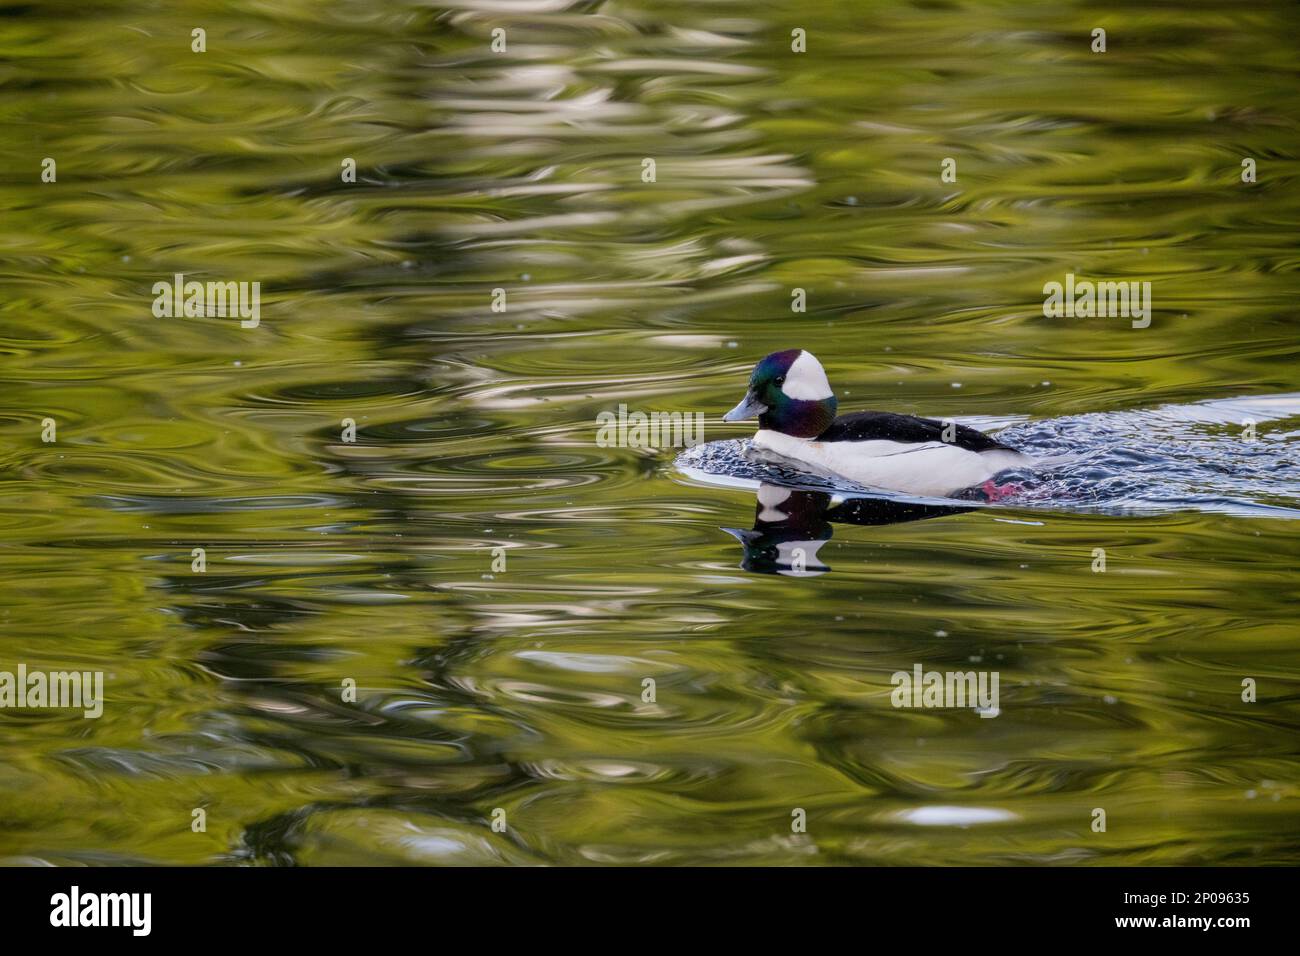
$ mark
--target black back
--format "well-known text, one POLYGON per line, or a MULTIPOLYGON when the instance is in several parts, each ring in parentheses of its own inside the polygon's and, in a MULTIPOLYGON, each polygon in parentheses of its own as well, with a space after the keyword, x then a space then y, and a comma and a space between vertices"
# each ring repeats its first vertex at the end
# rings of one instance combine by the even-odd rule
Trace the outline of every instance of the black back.
MULTIPOLYGON (((894 413, 867 411, 840 416, 814 440, 824 442, 885 440, 903 443, 943 442, 945 422, 894 413)), ((951 445, 975 452, 997 450, 1014 450, 974 428, 955 423, 955 431, 951 445)))

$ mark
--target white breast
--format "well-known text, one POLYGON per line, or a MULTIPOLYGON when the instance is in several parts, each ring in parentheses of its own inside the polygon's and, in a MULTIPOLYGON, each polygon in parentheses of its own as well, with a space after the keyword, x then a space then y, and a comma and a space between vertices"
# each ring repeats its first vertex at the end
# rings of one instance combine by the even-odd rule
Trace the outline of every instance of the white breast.
POLYGON ((981 484, 1003 470, 1031 465, 1031 459, 1017 452, 1005 450, 973 452, 945 442, 905 443, 885 440, 824 442, 802 439, 771 430, 759 430, 752 441, 755 448, 844 477, 863 485, 922 496, 945 497, 959 490, 981 484))

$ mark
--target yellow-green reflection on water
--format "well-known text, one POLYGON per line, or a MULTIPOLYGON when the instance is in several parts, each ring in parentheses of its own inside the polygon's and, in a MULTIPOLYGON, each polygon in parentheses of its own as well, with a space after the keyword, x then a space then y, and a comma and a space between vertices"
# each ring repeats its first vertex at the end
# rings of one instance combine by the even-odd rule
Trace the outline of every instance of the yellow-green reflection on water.
MULTIPOLYGON (((669 454, 596 446, 594 416, 616 406, 709 412, 711 440, 740 434, 719 422, 759 355, 801 345, 822 357, 847 409, 881 407, 936 416, 1051 418, 1298 391, 1295 5, 1137 3, 1102 12, 1080 3, 429 3, 342 2, 41 3, 0 17, 0 588, 0 668, 103 669, 108 700, 97 722, 56 711, 0 710, 0 856, 9 862, 590 863, 1293 863, 1297 861, 1297 526, 1287 520, 1188 509, 1145 515, 1011 509, 876 526, 839 525, 820 553, 834 573, 797 579, 744 572, 731 528, 749 527, 754 496, 683 480, 669 454), (892 709, 890 674, 913 666, 999 670, 1001 715, 892 709), (1070 274, 1152 282, 1153 324, 1043 318, 1042 285, 1070 274), (151 287, 178 272, 200 279, 262 282, 262 321, 153 318, 151 287), (1089 52, 1095 26, 1108 29, 1108 53, 1089 52), (808 313, 789 311, 794 287, 808 290, 808 313), (790 52, 792 29, 808 30, 808 53, 790 52), (1258 161, 1258 183, 1241 183, 1242 158, 1258 161), (957 159, 958 183, 940 182, 942 159, 957 159), (40 182, 42 158, 57 160, 57 183, 40 182), (194 27, 207 30, 207 53, 189 52, 194 27), (207 573, 191 572, 192 548, 207 549, 207 573), (41 443, 42 419, 57 421, 58 442, 41 443), (340 181, 343 159, 356 159, 358 183, 340 181), (1259 682, 1259 701, 1241 702, 1245 677, 1259 682)), ((1296 483, 1295 418, 1262 424, 1282 489, 1296 483)))

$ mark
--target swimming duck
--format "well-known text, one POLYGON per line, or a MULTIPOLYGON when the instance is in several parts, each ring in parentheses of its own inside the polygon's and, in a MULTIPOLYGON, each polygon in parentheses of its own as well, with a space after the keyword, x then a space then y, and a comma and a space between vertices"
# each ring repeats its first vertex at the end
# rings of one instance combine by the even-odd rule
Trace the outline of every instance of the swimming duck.
POLYGON ((745 398, 722 419, 730 423, 757 417, 759 428, 750 445, 755 451, 869 486, 925 497, 951 497, 976 488, 990 501, 1014 492, 1016 485, 997 485, 992 478, 1009 469, 1032 467, 1033 459, 975 429, 954 423, 887 412, 866 411, 836 417, 837 403, 821 363, 810 353, 797 348, 766 355, 754 368, 745 398))

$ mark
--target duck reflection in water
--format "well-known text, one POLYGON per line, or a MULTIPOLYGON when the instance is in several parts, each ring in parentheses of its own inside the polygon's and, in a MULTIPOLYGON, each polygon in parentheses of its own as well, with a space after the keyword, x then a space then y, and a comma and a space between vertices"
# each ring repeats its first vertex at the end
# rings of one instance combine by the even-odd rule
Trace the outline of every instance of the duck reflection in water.
POLYGON ((920 520, 965 512, 973 508, 875 497, 840 497, 824 492, 764 483, 759 486, 753 530, 723 528, 743 544, 742 568, 750 572, 799 576, 819 575, 832 570, 817 553, 833 535, 832 524, 884 525, 920 520))

